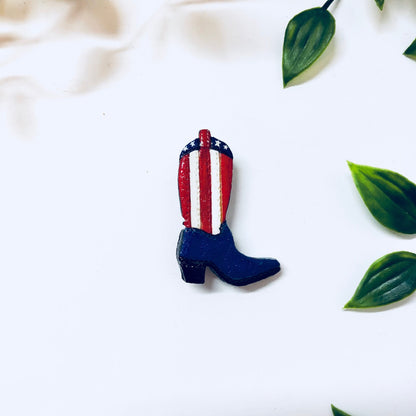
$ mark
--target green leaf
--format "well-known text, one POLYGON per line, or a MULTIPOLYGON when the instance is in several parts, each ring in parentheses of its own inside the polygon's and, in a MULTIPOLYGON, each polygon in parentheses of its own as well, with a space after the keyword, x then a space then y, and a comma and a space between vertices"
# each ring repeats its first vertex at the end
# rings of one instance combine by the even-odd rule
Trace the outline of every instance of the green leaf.
POLYGON ((333 405, 331 404, 332 411, 334 416, 350 416, 350 415, 337 408, 333 405))
POLYGON ((408 252, 403 251, 392 253, 382 257, 372 264, 364 276, 352 298, 345 306, 345 308, 368 308, 386 305, 402 300, 414 292, 416 288, 416 254, 408 252))
POLYGON ((287 26, 284 39, 282 63, 283 75, 283 83, 285 87, 290 81, 312 65, 326 49, 335 32, 335 20, 329 11, 321 7, 305 10, 291 19, 287 26))
POLYGON ((416 38, 406 50, 405 49, 404 55, 411 58, 415 58, 416 60, 416 38))
POLYGON ((358 165, 348 162, 356 186, 367 207, 375 218, 383 225, 395 231, 407 234, 412 234, 416 233, 416 185, 398 173, 368 166, 358 165))
POLYGON ((384 4, 384 0, 375 0, 377 5, 381 11, 382 9, 383 11, 384 4))

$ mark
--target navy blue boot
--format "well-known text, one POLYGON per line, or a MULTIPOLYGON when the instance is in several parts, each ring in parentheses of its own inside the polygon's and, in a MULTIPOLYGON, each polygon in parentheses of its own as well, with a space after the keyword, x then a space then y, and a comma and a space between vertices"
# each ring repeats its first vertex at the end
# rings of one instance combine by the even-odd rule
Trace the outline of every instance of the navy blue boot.
POLYGON ((177 250, 177 257, 181 270, 183 280, 190 283, 204 283, 206 266, 210 267, 221 279, 231 284, 239 286, 250 284, 275 274, 281 269, 279 263, 276 259, 250 258, 240 253, 235 247, 233 237, 226 223, 226 214, 231 192, 233 156, 228 146, 223 142, 211 136, 209 130, 201 130, 198 138, 187 144, 181 153, 178 178, 179 192, 181 207, 185 228, 180 235, 177 250))
POLYGON ((222 280, 233 285, 242 286, 253 283, 275 274, 280 270, 280 265, 278 261, 274 259, 248 257, 240 253, 235 246, 232 234, 225 221, 221 226, 219 234, 213 235, 196 228, 187 228, 181 231, 177 248, 177 258, 181 269, 183 281, 190 283, 204 283, 205 279, 205 270, 207 266, 222 280))

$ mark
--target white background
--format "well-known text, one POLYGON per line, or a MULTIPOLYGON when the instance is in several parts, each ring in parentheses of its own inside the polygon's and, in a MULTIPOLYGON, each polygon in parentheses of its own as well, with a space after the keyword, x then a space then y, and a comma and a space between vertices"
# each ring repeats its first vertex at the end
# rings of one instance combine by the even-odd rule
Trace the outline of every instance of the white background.
POLYGON ((296 13, 319 4, 307 0, 217 1, 7 1, 0 4, 0 414, 7 416, 137 416, 329 416, 331 402, 355 416, 414 416, 416 409, 416 297, 376 312, 355 312, 342 310, 370 264, 382 255, 399 250, 416 251, 416 240, 387 231, 370 216, 355 188, 345 160, 395 170, 416 181, 414 115, 416 63, 401 54, 416 36, 416 9, 412 0, 387 0, 382 14, 372 0, 340 0, 330 8, 338 23, 334 41, 316 66, 286 89, 282 88, 281 51, 286 24, 296 13), (245 288, 231 287, 208 273, 204 287, 182 282, 174 251, 182 224, 177 187, 178 156, 183 146, 197 135, 200 128, 209 128, 214 136, 228 143, 234 154, 234 179, 228 221, 238 248, 247 255, 276 257, 283 266, 278 276, 245 288))

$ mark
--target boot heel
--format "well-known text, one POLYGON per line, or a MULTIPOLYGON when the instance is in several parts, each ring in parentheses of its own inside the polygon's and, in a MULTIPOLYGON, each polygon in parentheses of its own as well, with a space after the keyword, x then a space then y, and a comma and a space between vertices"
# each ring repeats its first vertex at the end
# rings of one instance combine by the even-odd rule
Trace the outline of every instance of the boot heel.
POLYGON ((189 283, 202 284, 205 282, 205 270, 206 266, 202 263, 197 261, 192 261, 183 259, 179 259, 179 263, 182 274, 182 278, 185 282, 189 283))

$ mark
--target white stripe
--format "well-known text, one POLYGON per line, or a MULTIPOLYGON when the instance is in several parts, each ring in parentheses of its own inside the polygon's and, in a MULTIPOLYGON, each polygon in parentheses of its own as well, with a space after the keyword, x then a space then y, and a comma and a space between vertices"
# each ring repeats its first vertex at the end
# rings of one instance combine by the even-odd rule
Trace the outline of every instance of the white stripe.
POLYGON ((191 210, 191 227, 196 228, 201 228, 200 213, 200 194, 199 171, 199 151, 194 151, 189 154, 190 176, 190 188, 191 210))
POLYGON ((212 234, 219 234, 220 230, 221 220, 221 194, 220 171, 220 155, 218 151, 210 149, 211 176, 211 202, 212 206, 211 210, 212 218, 212 234))

